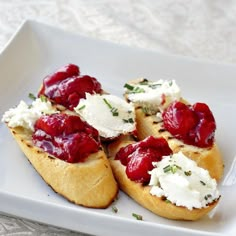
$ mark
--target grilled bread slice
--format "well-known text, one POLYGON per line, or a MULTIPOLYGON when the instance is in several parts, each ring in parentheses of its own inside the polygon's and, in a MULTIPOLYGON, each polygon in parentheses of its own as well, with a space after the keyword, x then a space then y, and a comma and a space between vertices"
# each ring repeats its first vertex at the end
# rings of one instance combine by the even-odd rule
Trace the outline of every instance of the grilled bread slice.
POLYGON ((110 163, 115 177, 121 190, 124 192, 139 204, 153 213, 162 217, 174 220, 179 220, 194 221, 199 219, 208 214, 218 204, 219 198, 214 201, 205 208, 194 208, 191 210, 185 207, 181 206, 177 206, 165 200, 164 198, 155 196, 150 194, 151 186, 136 182, 129 179, 126 174, 125 166, 121 164, 120 160, 115 160, 115 155, 121 148, 133 143, 135 141, 123 137, 108 146, 108 150, 110 163))
POLYGON ((102 148, 97 152, 90 155, 84 162, 76 163, 68 163, 45 152, 41 149, 33 145, 32 140, 32 131, 21 127, 14 128, 9 128, 14 138, 32 165, 41 176, 46 183, 57 193, 63 196, 71 202, 80 205, 91 208, 107 208, 116 196, 118 191, 117 184, 115 180, 108 160, 102 148))

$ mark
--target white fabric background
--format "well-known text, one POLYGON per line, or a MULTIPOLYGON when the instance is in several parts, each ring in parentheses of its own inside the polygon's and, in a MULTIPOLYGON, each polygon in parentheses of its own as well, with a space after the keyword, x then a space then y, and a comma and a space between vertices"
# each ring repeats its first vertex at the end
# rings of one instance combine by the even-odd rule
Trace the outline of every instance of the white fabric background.
MULTIPOLYGON (((223 63, 236 63, 236 1, 232 0, 140 0, 32 0, 0 0, 0 52, 4 46, 24 19, 33 19, 51 24, 69 31, 75 32, 95 38, 103 39, 122 44, 181 55, 210 60, 223 63)), ((9 217, 4 215, 0 215, 0 235, 39 235, 43 236, 50 235, 84 235, 24 220, 9 217)))

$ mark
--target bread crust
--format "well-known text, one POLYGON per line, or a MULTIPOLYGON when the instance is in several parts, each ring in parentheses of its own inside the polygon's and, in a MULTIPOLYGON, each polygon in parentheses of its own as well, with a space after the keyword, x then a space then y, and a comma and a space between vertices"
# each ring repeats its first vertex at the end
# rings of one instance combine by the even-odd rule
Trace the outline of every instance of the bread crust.
POLYGON ((157 121, 156 116, 154 115, 147 115, 143 112, 141 108, 135 108, 136 115, 137 129, 137 134, 139 141, 149 136, 160 137, 164 137, 167 141, 170 147, 174 153, 181 151, 188 157, 196 162, 198 166, 208 170, 211 177, 216 179, 218 182, 222 178, 223 174, 224 166, 222 156, 218 147, 215 142, 212 147, 208 148, 200 148, 192 145, 184 144, 182 141, 175 138, 164 128, 163 121, 157 121))
POLYGON ((190 210, 185 207, 177 206, 173 204, 167 202, 161 198, 156 196, 151 195, 150 192, 151 187, 146 185, 146 186, 131 180, 127 177, 125 170, 125 166, 121 164, 119 160, 114 159, 115 154, 119 151, 120 148, 135 142, 133 141, 129 141, 121 139, 111 144, 108 148, 108 151, 110 158, 109 158, 112 169, 116 179, 119 185, 120 189, 142 206, 154 213, 162 217, 174 220, 180 220, 193 221, 197 220, 201 218, 210 212, 218 203, 219 199, 215 201, 209 205, 205 208, 197 209, 190 210))
POLYGON ((109 206, 116 196, 118 191, 118 187, 113 175, 109 162, 103 150, 102 149, 97 152, 90 155, 85 162, 77 163, 68 163, 45 152, 41 149, 33 145, 31 136, 32 132, 21 127, 13 128, 9 128, 14 138, 17 142, 25 155, 36 170, 50 187, 57 193, 63 196, 70 201, 76 204, 92 208, 105 208, 109 206))

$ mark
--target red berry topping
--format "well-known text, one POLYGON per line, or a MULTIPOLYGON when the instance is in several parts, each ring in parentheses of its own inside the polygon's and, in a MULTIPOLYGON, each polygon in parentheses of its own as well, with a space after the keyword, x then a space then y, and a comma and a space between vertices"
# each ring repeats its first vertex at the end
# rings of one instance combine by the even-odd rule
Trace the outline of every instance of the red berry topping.
POLYGON ((80 75, 80 71, 78 66, 71 64, 63 67, 57 71, 53 74, 46 77, 43 82, 43 86, 38 95, 45 95, 53 101, 66 107, 71 110, 78 105, 80 99, 85 98, 85 94, 88 93, 92 94, 93 93, 101 93, 102 89, 101 88, 101 84, 94 78, 87 75, 80 75))
MULTIPOLYGON (((73 64, 69 64, 64 66, 59 69, 54 73, 45 77, 44 80, 44 84, 48 85, 46 86, 51 86, 58 82, 59 82, 69 77, 76 76, 80 75, 80 70, 78 66, 73 64)), ((44 89, 42 88, 40 92, 40 94, 43 94, 44 91, 41 91, 44 89)))
POLYGON ((97 130, 93 128, 85 122, 81 120, 78 116, 73 116, 65 114, 53 114, 51 115, 45 115, 41 117, 36 121, 34 133, 32 137, 35 145, 41 148, 45 151, 65 161, 73 163, 82 161, 90 154, 98 151, 100 146, 99 135, 97 130))
POLYGON ((215 129, 216 129, 215 120, 212 113, 207 105, 203 103, 197 103, 191 106, 178 101, 172 103, 162 114, 164 126, 171 134, 177 138, 183 140, 187 144, 194 145, 200 147, 208 147, 213 146, 215 129))
POLYGON ((116 160, 120 160, 123 165, 126 165, 126 173, 129 179, 133 181, 140 182, 145 184, 150 181, 150 175, 148 172, 153 169, 152 163, 160 161, 162 158, 164 156, 172 154, 172 150, 169 147, 167 141, 163 138, 157 138, 150 136, 143 140, 134 144, 129 145, 120 149, 115 158, 116 160))
POLYGON ((165 127, 169 132, 175 136, 180 137, 186 136, 190 130, 196 126, 198 121, 198 119, 196 115, 186 104, 179 102, 174 102, 164 111, 163 116, 164 123, 165 127))
POLYGON ((160 161, 161 157, 155 155, 157 154, 150 149, 144 150, 143 150, 140 148, 138 148, 131 154, 129 158, 130 158, 129 162, 127 163, 126 172, 127 175, 131 180, 143 183, 148 183, 150 179, 150 174, 147 172, 153 169, 153 167, 152 162, 156 161, 160 161))

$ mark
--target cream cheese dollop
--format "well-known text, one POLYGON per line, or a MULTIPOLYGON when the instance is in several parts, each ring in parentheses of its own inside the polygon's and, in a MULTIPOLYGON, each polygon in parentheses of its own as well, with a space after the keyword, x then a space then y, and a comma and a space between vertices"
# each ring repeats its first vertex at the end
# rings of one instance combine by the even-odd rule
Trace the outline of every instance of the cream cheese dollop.
POLYGON ((75 107, 75 111, 87 122, 92 126, 97 129, 101 137, 106 138, 113 138, 118 136, 122 134, 129 133, 135 130, 136 127, 135 122, 135 114, 133 105, 116 96, 108 94, 102 94, 104 95, 96 94, 91 94, 87 93, 85 99, 81 99, 77 107, 75 107))
POLYGON ((57 113, 57 110, 54 108, 49 100, 40 98, 38 98, 33 101, 31 105, 28 105, 25 101, 21 100, 17 107, 11 108, 5 112, 2 118, 2 122, 4 122, 8 123, 8 126, 12 128, 17 127, 22 127, 29 130, 34 131, 34 125, 35 123, 42 115, 47 114, 57 113))
POLYGON ((129 101, 135 104, 135 108, 141 106, 144 112, 150 114, 155 114, 156 112, 164 110, 170 103, 176 100, 180 100, 181 96, 181 92, 179 87, 175 81, 176 80, 160 80, 153 82, 144 79, 140 82, 136 84, 125 84, 125 93, 129 101))
POLYGON ((164 197, 169 201, 177 206, 182 206, 188 208, 190 211, 194 208, 205 208, 209 204, 213 202, 220 197, 219 192, 217 188, 217 183, 215 179, 211 178, 208 171, 204 169, 197 166, 196 162, 192 161, 181 152, 179 152, 172 155, 163 157, 162 161, 153 163, 154 169, 150 171, 151 177, 149 185, 151 186, 150 193, 158 197, 164 197))

